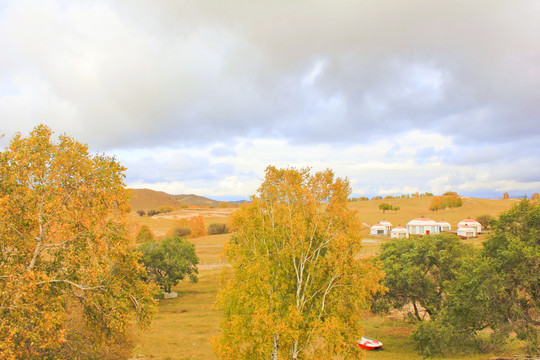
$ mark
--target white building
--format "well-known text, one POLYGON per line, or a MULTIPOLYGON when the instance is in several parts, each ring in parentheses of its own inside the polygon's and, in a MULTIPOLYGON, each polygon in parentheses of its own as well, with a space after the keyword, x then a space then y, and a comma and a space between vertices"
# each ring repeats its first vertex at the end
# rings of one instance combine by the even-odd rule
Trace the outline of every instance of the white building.
POLYGON ((387 233, 390 233, 392 229, 392 224, 388 221, 384 219, 378 223, 381 224, 387 227, 387 233))
POLYGON ((386 235, 388 234, 388 230, 386 226, 380 223, 375 223, 370 229, 370 234, 373 235, 386 235))
POLYGON ((410 235, 422 235, 439 234, 440 230, 439 223, 431 219, 422 217, 421 218, 417 218, 407 223, 406 228, 410 235))
POLYGON ((480 223, 477 221, 473 219, 469 218, 467 218, 458 223, 458 229, 461 227, 465 226, 469 226, 475 228, 476 232, 476 233, 480 233, 482 231, 482 227, 480 223))
POLYGON ((457 228, 457 235, 460 236, 468 238, 477 236, 477 232, 475 227, 465 225, 457 228))
POLYGON ((451 231, 451 224, 444 220, 440 221, 439 220, 439 224, 440 232, 451 231))
POLYGON ((397 226, 391 230, 391 238, 399 238, 399 239, 403 238, 407 238, 409 237, 409 233, 407 229, 406 228, 401 226, 397 226))

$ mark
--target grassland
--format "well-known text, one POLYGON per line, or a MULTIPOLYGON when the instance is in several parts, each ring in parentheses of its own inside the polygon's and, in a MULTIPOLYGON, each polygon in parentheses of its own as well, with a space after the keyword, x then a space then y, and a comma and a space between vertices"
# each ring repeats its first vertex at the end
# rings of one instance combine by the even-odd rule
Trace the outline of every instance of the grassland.
MULTIPOLYGON (((140 333, 138 342, 134 352, 134 358, 145 359, 179 360, 184 359, 215 359, 209 339, 218 335, 219 331, 220 313, 213 308, 223 263, 221 252, 231 236, 228 234, 208 236, 192 239, 201 262, 199 282, 195 284, 182 282, 174 289, 181 295, 175 299, 161 300, 158 313, 153 323, 152 330, 140 333)), ((350 203, 351 208, 358 212, 359 221, 371 225, 384 218, 396 225, 405 223, 412 219, 423 215, 438 220, 444 219, 450 222, 454 228, 461 219, 469 216, 473 218, 484 214, 495 216, 511 207, 515 200, 490 200, 465 198, 463 207, 433 213, 428 210, 430 198, 414 198, 395 200, 374 200, 350 203), (398 212, 387 212, 384 216, 377 206, 382 202, 390 203, 401 208, 398 212)), ((382 351, 365 352, 365 359, 420 359, 409 336, 414 326, 404 321, 400 315, 384 316, 374 316, 366 313, 363 325, 366 334, 382 341, 385 345, 382 351)), ((132 229, 145 224, 158 234, 165 234, 174 223, 176 218, 189 215, 194 209, 176 211, 167 217, 162 216, 150 218, 131 214, 129 220, 132 229)), ((214 222, 227 222, 232 210, 198 209, 207 224, 214 222)), ((363 254, 377 254, 381 244, 390 239, 381 237, 369 239, 364 240, 363 254)), ((487 359, 495 354, 476 354, 460 355, 453 358, 476 360, 487 359)), ((505 350, 510 354, 519 352, 518 344, 513 343, 505 350)), ((480 247, 482 239, 467 240, 480 247)), ((363 234, 369 233, 369 228, 364 226, 363 234)))
POLYGON ((369 234, 369 228, 366 224, 370 226, 383 219, 390 221, 395 226, 405 226, 407 222, 415 218, 424 216, 437 221, 446 220, 451 224, 454 230, 457 225, 457 223, 467 217, 475 218, 481 215, 490 215, 495 217, 503 211, 507 210, 519 200, 514 199, 500 200, 492 200, 471 198, 463 197, 463 206, 457 208, 435 211, 430 211, 429 208, 431 197, 417 197, 419 198, 377 200, 359 201, 350 203, 350 208, 358 212, 358 217, 365 227, 364 231, 369 234), (377 207, 382 203, 387 203, 401 208, 397 211, 387 211, 384 213, 377 207))

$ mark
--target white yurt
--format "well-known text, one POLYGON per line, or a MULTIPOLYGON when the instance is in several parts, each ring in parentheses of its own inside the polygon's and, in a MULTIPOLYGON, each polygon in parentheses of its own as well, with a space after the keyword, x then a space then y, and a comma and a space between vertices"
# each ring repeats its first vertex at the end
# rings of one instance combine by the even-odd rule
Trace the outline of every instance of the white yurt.
POLYGON ((403 238, 407 238, 409 237, 409 233, 406 228, 401 226, 396 226, 398 227, 394 227, 391 231, 391 238, 396 238, 400 239, 403 238))
POLYGON ((421 217, 413 220, 407 223, 406 227, 410 235, 421 235, 440 234, 439 223, 433 220, 428 218, 421 217))
POLYGON ((370 234, 373 235, 387 235, 388 233, 387 227, 384 225, 379 223, 375 223, 370 229, 370 234))
POLYGON ((387 233, 389 233, 392 229, 392 224, 388 221, 384 219, 381 221, 379 221, 379 224, 381 224, 387 227, 387 233))
POLYGON ((477 232, 475 227, 465 225, 457 228, 457 235, 460 236, 468 238, 477 236, 477 232))
POLYGON ((476 233, 480 233, 482 231, 482 227, 480 223, 477 221, 473 219, 469 218, 467 218, 458 223, 458 227, 469 226, 475 228, 476 232, 476 233))
POLYGON ((440 232, 451 231, 451 224, 444 220, 440 221, 439 220, 439 224, 440 232))

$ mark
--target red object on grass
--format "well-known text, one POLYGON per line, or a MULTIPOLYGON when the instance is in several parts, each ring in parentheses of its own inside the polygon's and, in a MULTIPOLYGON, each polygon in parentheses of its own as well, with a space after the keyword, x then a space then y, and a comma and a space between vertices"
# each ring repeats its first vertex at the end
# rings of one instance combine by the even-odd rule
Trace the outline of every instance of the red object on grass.
POLYGON ((358 346, 366 350, 373 350, 381 348, 383 345, 383 343, 377 340, 364 337, 362 337, 358 342, 358 346))

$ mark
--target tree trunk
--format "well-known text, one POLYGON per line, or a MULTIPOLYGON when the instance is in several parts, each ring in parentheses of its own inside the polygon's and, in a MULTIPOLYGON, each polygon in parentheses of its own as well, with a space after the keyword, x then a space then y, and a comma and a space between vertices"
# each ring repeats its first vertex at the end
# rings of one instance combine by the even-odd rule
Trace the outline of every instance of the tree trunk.
POLYGON ((271 355, 271 360, 278 360, 279 342, 279 336, 280 335, 276 334, 273 339, 273 347, 271 355))
POLYGON ((298 347, 298 340, 296 340, 293 346, 292 351, 292 359, 298 359, 299 350, 298 347))
POLYGON ((415 301, 413 299, 412 303, 414 308, 415 315, 418 320, 418 321, 422 321, 422 319, 419 314, 417 306, 415 301))

